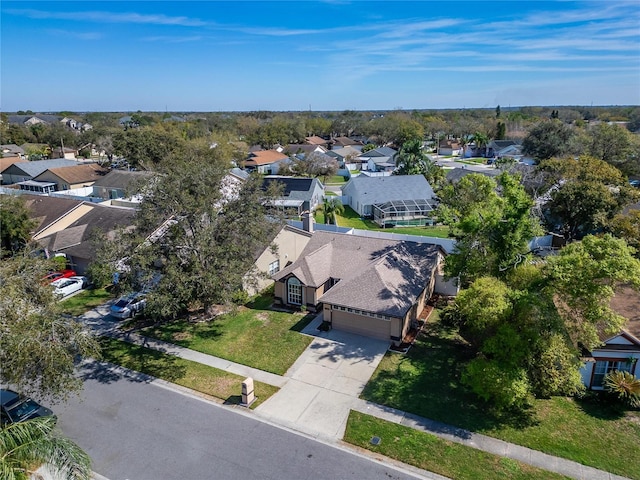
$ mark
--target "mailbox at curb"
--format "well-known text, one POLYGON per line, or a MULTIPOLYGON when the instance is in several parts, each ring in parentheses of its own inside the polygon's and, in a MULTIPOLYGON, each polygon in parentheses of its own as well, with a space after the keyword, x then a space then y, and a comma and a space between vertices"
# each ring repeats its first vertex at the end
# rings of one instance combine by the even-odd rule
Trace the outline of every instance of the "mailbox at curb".
POLYGON ((241 405, 247 407, 248 407, 255 401, 254 384, 253 378, 247 377, 242 383, 242 401, 241 405))

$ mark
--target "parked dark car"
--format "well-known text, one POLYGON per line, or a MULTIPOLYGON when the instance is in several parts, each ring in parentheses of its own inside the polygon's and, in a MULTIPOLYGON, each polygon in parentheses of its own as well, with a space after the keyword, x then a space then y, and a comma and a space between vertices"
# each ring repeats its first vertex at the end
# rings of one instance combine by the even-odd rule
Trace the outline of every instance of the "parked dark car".
POLYGON ((53 412, 30 398, 8 389, 0 389, 0 424, 4 426, 9 424, 21 422, 36 417, 53 416, 53 412))

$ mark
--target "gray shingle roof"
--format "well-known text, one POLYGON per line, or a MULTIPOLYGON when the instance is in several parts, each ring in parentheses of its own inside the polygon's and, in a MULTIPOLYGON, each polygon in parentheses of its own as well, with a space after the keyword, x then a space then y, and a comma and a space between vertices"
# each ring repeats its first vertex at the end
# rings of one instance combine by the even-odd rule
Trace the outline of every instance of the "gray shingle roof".
POLYGON ((125 190, 132 182, 139 181, 149 178, 154 175, 149 172, 120 170, 114 169, 94 182, 93 186, 107 187, 125 190))
POLYGON ((442 250, 437 245, 363 237, 320 231, 316 231, 296 262, 280 271, 274 278, 277 281, 292 274, 307 286, 318 287, 332 278, 340 281, 318 299, 323 302, 396 317, 403 316, 414 303, 416 298, 427 285, 438 262, 438 252, 442 250))
POLYGON ((366 197, 366 204, 373 205, 395 200, 405 200, 432 199, 434 195, 432 188, 423 175, 395 175, 380 177, 371 177, 360 175, 352 178, 342 189, 343 194, 359 198, 362 203, 366 197))
POLYGON ((26 174, 26 176, 35 177, 39 175, 48 169, 61 167, 78 165, 78 162, 74 160, 64 159, 54 159, 52 160, 44 160, 25 162, 18 163, 7 168, 12 170, 17 168, 26 174))

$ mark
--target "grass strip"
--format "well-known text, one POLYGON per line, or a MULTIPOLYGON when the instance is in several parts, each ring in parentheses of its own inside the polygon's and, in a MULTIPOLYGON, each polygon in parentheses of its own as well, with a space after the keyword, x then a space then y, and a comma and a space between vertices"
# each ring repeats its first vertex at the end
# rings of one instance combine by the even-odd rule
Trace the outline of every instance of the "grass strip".
POLYGON ((439 438, 431 434, 419 431, 358 412, 351 411, 349 417, 344 438, 349 443, 417 467, 429 471, 457 480, 560 480, 568 477, 541 469, 507 458, 499 456, 439 438), (375 435, 382 440, 378 445, 372 445, 371 440, 375 435))
POLYGON ((84 290, 77 294, 59 303, 63 310, 63 313, 75 316, 79 316, 96 307, 115 297, 103 287, 98 289, 94 289, 84 290))
POLYGON ((242 307, 235 311, 220 316, 211 321, 195 323, 182 320, 142 330, 140 334, 175 344, 203 353, 226 359, 237 363, 280 375, 284 374, 311 342, 312 338, 299 333, 315 316, 310 314, 304 315, 269 310, 272 298, 264 295, 259 297, 247 307, 242 307))
MULTIPOLYGON (((144 347, 127 343, 116 339, 101 337, 100 342, 102 349, 102 359, 111 363, 167 381, 223 400, 227 404, 239 404, 241 400, 242 383, 243 377, 205 365, 144 347)), ((277 387, 255 381, 254 384, 256 399, 251 408, 256 407, 278 391, 277 387)))
POLYGON ((503 440, 629 478, 640 480, 640 462, 629 460, 640 458, 640 412, 588 398, 582 399, 563 397, 535 400, 532 409, 519 417, 512 414, 500 416, 465 387, 460 378, 467 362, 474 357, 474 351, 452 330, 443 329, 438 322, 439 313, 436 309, 430 318, 430 322, 407 355, 387 354, 382 360, 361 395, 364 399, 503 440), (612 444, 624 447, 611 449, 612 444))

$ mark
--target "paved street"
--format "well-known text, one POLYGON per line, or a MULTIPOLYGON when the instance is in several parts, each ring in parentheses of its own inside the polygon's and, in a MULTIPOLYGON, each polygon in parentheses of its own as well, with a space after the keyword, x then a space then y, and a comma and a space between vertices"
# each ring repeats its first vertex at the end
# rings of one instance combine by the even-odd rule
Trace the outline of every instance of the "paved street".
POLYGON ((91 455, 94 461, 93 470, 111 480, 177 480, 186 478, 197 479, 348 479, 408 479, 417 477, 394 468, 251 418, 253 414, 240 412, 165 388, 140 377, 126 378, 109 369, 83 368, 85 387, 80 399, 75 398, 66 404, 54 407, 59 419, 59 427, 91 455))

